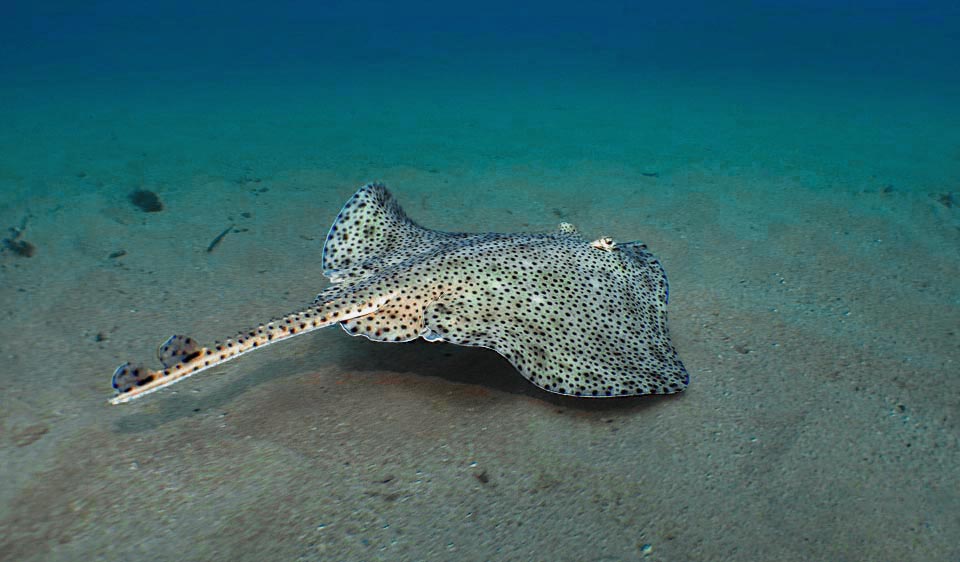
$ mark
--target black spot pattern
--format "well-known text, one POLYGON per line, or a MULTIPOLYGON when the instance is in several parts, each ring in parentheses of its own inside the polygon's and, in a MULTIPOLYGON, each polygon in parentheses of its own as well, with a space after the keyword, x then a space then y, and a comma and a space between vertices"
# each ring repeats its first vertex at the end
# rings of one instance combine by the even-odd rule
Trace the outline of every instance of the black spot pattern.
POLYGON ((438 232, 423 228, 409 220, 383 184, 370 184, 360 189, 346 204, 329 232, 323 255, 323 268, 336 285, 317 297, 318 314, 379 306, 376 312, 340 323, 348 333, 380 341, 408 341, 418 337, 492 349, 504 356, 530 381, 549 392, 586 397, 626 396, 675 393, 685 388, 689 378, 669 339, 666 322, 667 280, 660 263, 640 243, 623 243, 609 250, 594 248, 568 224, 557 234, 474 234, 438 232))

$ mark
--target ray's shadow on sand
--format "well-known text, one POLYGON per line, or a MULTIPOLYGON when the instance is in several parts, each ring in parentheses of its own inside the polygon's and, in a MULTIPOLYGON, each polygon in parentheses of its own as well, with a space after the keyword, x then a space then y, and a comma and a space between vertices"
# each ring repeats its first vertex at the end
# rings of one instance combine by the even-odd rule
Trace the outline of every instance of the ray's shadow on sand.
POLYGON ((234 372, 221 372, 220 376, 237 377, 231 383, 213 391, 198 392, 189 390, 190 381, 185 381, 176 386, 177 394, 170 396, 155 395, 143 399, 159 402, 151 411, 139 410, 114 419, 114 428, 118 433, 131 434, 152 430, 178 419, 225 408, 251 389, 280 379, 307 376, 319 367, 371 377, 383 377, 389 373, 412 375, 433 379, 438 383, 430 386, 441 391, 452 400, 464 401, 473 400, 478 388, 497 394, 549 404, 558 412, 569 410, 596 419, 634 415, 667 401, 681 399, 682 396, 650 396, 615 398, 582 398, 552 394, 536 387, 519 374, 507 360, 493 350, 419 340, 397 344, 383 344, 359 338, 343 338, 343 334, 329 333, 317 336, 308 353, 293 356, 277 353, 272 357, 265 355, 256 367, 241 369, 242 361, 217 368, 234 372))

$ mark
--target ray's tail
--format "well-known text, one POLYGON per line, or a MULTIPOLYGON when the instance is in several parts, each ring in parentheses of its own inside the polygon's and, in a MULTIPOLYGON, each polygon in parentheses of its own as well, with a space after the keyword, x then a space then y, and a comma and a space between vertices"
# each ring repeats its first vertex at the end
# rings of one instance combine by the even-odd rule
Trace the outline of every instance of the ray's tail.
POLYGON ((113 373, 112 384, 117 393, 110 401, 111 405, 125 403, 173 384, 205 370, 212 368, 262 347, 341 322, 371 314, 390 301, 388 296, 368 302, 345 304, 332 297, 339 292, 334 288, 318 296, 313 305, 247 331, 241 332, 235 337, 216 343, 211 347, 202 347, 192 338, 181 335, 173 335, 159 347, 157 355, 163 367, 159 370, 153 370, 141 364, 123 363, 113 373))

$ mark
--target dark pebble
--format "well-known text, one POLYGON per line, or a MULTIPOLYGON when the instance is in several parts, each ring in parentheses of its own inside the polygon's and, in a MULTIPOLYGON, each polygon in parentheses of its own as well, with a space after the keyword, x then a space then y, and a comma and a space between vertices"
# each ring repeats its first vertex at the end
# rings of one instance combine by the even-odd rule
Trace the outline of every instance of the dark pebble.
POLYGON ((18 256, 30 258, 34 256, 36 252, 36 247, 32 244, 24 240, 18 240, 4 239, 3 243, 6 248, 10 250, 18 256))
POLYGON ((158 212, 162 211, 164 207, 160 199, 157 194, 149 190, 139 189, 130 193, 129 198, 132 204, 139 208, 142 212, 158 212))

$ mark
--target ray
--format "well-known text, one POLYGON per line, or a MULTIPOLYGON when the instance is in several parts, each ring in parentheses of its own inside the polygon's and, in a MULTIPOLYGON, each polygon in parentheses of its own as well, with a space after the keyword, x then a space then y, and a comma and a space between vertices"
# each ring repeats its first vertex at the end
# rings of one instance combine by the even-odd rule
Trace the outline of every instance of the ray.
POLYGON ((557 232, 545 234, 453 233, 425 229, 409 219, 384 184, 363 185, 345 204, 330 229, 322 254, 323 274, 332 282, 310 305, 205 348, 188 336, 173 335, 157 349, 161 367, 155 371, 141 364, 123 363, 113 374, 114 404, 125 403, 274 343, 338 323, 347 333, 383 342, 404 342, 420 338, 491 349, 502 355, 529 381, 547 392, 582 397, 608 397, 679 393, 690 379, 669 338, 667 321, 668 283, 662 266, 642 243, 618 243, 606 236, 588 243, 571 224, 562 224, 557 232))

